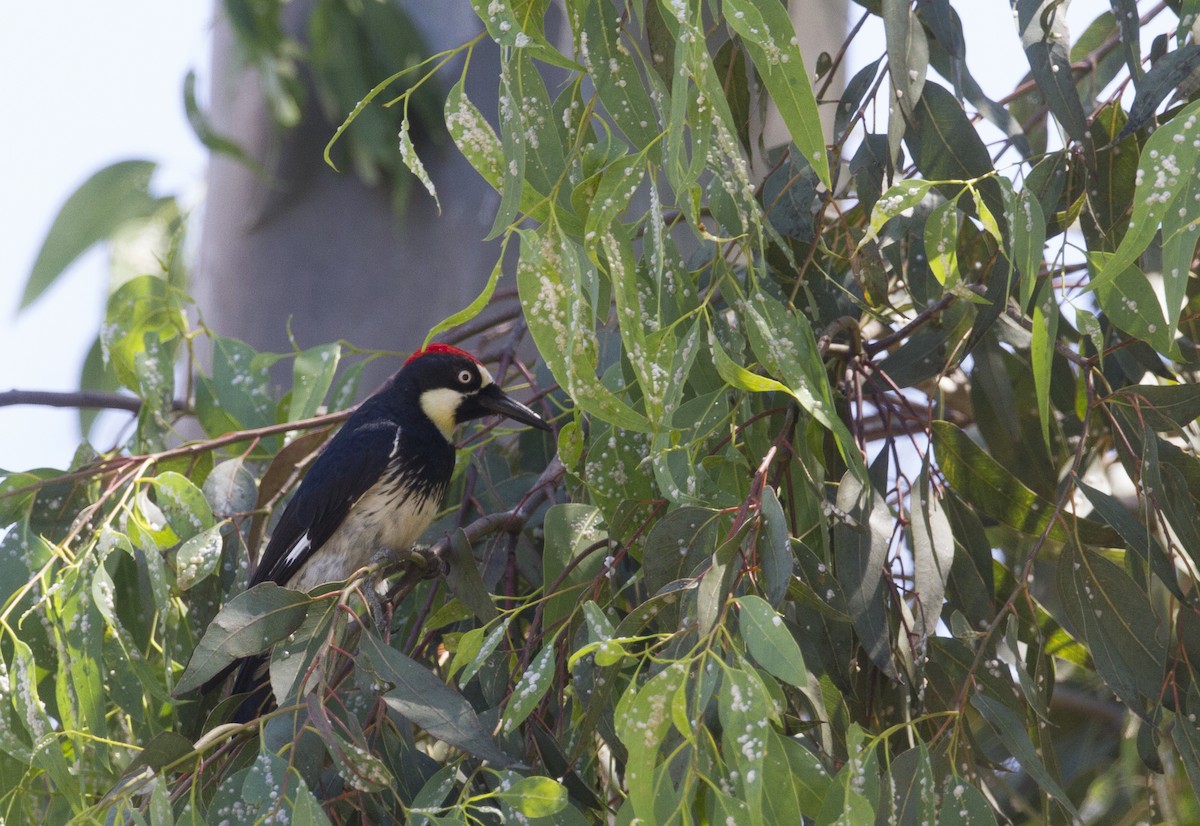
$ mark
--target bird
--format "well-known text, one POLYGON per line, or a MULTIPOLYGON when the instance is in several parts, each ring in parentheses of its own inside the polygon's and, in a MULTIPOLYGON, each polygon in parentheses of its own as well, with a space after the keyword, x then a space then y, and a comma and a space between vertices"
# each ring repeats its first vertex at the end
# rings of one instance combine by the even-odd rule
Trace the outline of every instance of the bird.
MULTIPOLYGON (((442 506, 455 466, 454 431, 459 424, 495 413, 544 431, 551 428, 541 416, 503 391, 480 360, 455 346, 433 342, 414 352, 380 389, 363 402, 324 447, 285 507, 249 581, 249 587, 268 582, 306 592, 329 583, 346 580, 383 552, 397 554, 407 552, 427 529, 442 506)), ((265 683, 264 655, 232 664, 206 684, 205 689, 221 683, 235 667, 241 666, 232 693, 251 693, 235 717, 244 722, 269 699, 269 688, 265 683)))

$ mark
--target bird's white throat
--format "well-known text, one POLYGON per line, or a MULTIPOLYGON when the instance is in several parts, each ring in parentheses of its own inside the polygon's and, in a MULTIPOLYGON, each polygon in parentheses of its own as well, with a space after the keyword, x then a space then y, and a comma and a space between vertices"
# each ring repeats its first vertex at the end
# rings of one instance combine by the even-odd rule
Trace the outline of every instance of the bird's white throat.
POLYGON ((436 388, 422 392, 419 399, 421 408, 424 413, 435 425, 447 441, 452 441, 454 431, 456 424, 456 412, 465 397, 461 392, 450 388, 436 388))

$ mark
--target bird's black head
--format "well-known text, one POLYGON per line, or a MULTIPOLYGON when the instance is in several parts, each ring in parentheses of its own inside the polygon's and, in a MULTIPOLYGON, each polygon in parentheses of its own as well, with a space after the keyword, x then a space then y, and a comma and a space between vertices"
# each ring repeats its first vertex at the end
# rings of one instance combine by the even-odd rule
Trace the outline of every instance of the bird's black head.
POLYGON ((451 439, 455 425, 491 414, 498 414, 544 430, 549 430, 549 426, 537 413, 504 393, 494 381, 486 367, 470 354, 449 345, 431 344, 413 354, 397 376, 397 381, 416 392, 420 408, 446 438, 451 439))

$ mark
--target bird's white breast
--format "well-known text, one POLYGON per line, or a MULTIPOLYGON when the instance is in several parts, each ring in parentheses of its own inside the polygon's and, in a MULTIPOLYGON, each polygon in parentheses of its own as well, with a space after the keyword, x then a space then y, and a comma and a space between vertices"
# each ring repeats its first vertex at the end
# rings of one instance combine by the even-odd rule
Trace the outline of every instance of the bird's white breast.
POLYGON ((440 496, 405 496, 400 489, 389 485, 386 489, 377 483, 352 505, 346 518, 325 544, 288 582, 288 587, 306 591, 326 583, 348 579, 354 572, 368 564, 379 551, 386 550, 395 553, 406 551, 417 541, 435 517, 440 505, 440 496))

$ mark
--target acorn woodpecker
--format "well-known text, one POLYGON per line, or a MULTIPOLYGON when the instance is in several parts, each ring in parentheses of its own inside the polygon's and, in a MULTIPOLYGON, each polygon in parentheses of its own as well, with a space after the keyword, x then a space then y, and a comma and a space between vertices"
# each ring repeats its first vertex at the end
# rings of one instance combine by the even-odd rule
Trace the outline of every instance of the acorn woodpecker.
MULTIPOLYGON (((551 429, 537 413, 505 394, 482 363, 468 352, 436 342, 414 353, 380 390, 364 401, 320 453, 282 513, 250 581, 250 586, 269 581, 302 591, 349 578, 382 551, 407 552, 428 527, 441 507, 455 465, 455 450, 452 440, 455 425, 495 413, 544 430, 551 429)), ((233 692, 252 691, 251 697, 235 717, 244 721, 266 701, 262 656, 243 661, 233 692)), ((207 688, 219 683, 228 670, 209 681, 207 688)))

